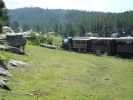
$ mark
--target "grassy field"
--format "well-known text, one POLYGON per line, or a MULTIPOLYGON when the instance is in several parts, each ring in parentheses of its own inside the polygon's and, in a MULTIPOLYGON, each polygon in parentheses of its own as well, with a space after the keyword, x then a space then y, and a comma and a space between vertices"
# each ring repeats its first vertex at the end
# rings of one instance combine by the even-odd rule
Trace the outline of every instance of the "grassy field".
POLYGON ((104 56, 100 57, 94 55, 86 54, 80 54, 72 52, 69 52, 61 50, 54 50, 35 46, 29 45, 27 45, 26 49, 27 55, 23 56, 11 53, 0 51, 5 56, 10 59, 20 60, 25 62, 29 64, 28 65, 10 69, 8 70, 12 73, 13 77, 9 80, 8 84, 12 90, 13 91, 8 91, 1 89, 0 90, 0 100, 133 100, 133 60, 124 59, 115 57, 104 56), (31 94, 29 93, 33 94, 33 96, 28 95, 26 94, 31 94))

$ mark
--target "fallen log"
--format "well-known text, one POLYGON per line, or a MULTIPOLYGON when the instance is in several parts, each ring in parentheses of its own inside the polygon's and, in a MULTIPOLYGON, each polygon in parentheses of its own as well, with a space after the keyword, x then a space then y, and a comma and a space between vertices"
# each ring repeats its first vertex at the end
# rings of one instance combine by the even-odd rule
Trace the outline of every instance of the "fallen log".
POLYGON ((51 49, 55 49, 60 48, 58 46, 45 44, 41 44, 42 47, 50 48, 51 49))

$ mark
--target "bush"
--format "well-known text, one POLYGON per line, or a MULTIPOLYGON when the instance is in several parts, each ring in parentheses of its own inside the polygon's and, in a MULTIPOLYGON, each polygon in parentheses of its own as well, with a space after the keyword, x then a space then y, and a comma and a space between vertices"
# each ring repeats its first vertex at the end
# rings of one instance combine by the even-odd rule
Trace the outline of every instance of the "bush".
POLYGON ((7 62, 7 58, 0 54, 0 63, 1 65, 5 65, 7 62))
POLYGON ((47 35, 46 38, 46 43, 52 45, 53 43, 54 37, 51 35, 47 35))
POLYGON ((46 39, 44 35, 40 35, 36 33, 31 33, 31 38, 30 39, 31 43, 35 45, 39 45, 44 42, 46 41, 46 39))
POLYGON ((51 35, 46 35, 34 33, 31 33, 31 37, 30 42, 31 40, 32 44, 36 45, 40 45, 42 43, 51 44, 52 46, 53 42, 53 36, 51 35))

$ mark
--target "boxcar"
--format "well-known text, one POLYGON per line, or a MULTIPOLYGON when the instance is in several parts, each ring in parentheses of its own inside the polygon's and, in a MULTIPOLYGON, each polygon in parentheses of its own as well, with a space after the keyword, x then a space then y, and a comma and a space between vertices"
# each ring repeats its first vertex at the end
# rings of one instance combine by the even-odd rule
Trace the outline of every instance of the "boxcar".
POLYGON ((120 54, 129 54, 133 55, 133 37, 120 37, 122 38, 118 38, 116 39, 117 47, 117 53, 120 54))
POLYGON ((94 39, 91 39, 91 51, 94 53, 100 52, 101 53, 114 54, 116 53, 116 43, 114 38, 98 38, 94 39))

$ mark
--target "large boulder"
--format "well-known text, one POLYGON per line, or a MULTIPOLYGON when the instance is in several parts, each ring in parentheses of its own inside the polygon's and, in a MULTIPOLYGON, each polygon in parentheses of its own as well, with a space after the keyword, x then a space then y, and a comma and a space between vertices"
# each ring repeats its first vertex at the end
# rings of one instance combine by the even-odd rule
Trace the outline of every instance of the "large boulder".
POLYGON ((8 34, 6 35, 6 39, 9 45, 15 47, 17 47, 26 45, 27 40, 26 42, 26 40, 22 34, 16 34, 18 33, 14 34, 8 34))

